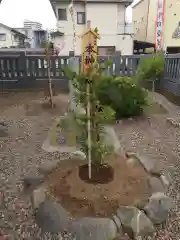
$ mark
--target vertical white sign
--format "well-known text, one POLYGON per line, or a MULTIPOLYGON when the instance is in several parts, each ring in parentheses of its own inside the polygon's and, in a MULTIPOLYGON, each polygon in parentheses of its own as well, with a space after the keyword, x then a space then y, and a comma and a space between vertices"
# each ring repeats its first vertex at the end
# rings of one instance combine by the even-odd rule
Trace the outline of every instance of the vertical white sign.
POLYGON ((69 4, 69 9, 71 16, 73 28, 73 49, 75 55, 76 53, 76 34, 75 19, 75 11, 74 6, 72 1, 70 5, 69 4))
POLYGON ((161 50, 163 47, 163 32, 164 18, 164 14, 165 0, 158 0, 157 9, 156 23, 155 32, 155 42, 156 50, 161 50))

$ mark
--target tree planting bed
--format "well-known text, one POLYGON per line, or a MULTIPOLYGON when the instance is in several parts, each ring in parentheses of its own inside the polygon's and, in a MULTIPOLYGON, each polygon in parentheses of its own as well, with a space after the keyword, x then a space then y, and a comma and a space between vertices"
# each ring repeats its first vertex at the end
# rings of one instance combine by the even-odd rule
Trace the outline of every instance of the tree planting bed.
POLYGON ((92 175, 92 182, 94 179, 94 183, 88 183, 88 175, 87 166, 85 169, 83 162, 79 160, 76 165, 70 160, 65 162, 61 162, 58 169, 54 170, 49 176, 47 183, 49 187, 49 190, 62 205, 75 217, 85 217, 89 216, 108 217, 115 213, 119 205, 133 205, 138 200, 146 199, 150 194, 149 188, 147 182, 148 175, 140 164, 136 161, 129 161, 122 157, 110 157, 107 166, 105 166, 103 170, 99 168, 99 176, 97 174, 92 175), (101 175, 101 172, 107 175, 101 175), (80 178, 84 177, 85 181, 80 178), (102 180, 106 180, 105 184, 102 180), (108 175, 109 177, 109 183, 108 180, 108 175))

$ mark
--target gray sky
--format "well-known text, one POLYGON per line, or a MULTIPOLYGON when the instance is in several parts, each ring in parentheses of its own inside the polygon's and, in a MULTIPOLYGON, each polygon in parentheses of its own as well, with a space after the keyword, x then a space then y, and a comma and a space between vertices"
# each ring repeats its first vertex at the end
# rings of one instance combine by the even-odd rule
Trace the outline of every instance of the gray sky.
MULTIPOLYGON (((42 23, 44 28, 56 28, 56 21, 53 10, 52 9, 49 0, 2 0, 1 4, 0 5, 0 22, 11 27, 22 27, 23 25, 23 20, 26 19, 39 22, 42 23)), ((131 8, 128 8, 127 13, 127 17, 130 22, 132 14, 131 12, 131 8)), ((134 0, 134 2, 140 1, 138 0, 134 0)))

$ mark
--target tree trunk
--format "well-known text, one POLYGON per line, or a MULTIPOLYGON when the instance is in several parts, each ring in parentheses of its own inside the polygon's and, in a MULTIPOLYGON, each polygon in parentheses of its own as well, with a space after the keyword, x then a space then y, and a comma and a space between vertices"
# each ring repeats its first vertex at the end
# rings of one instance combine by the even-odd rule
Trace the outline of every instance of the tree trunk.
POLYGON ((53 95, 52 86, 52 82, 50 74, 50 60, 48 56, 48 60, 47 63, 48 61, 47 65, 48 69, 47 67, 48 73, 48 80, 49 94, 49 101, 52 109, 54 107, 53 102, 53 95))
POLYGON ((155 90, 155 80, 153 80, 152 83, 152 92, 156 91, 155 90))

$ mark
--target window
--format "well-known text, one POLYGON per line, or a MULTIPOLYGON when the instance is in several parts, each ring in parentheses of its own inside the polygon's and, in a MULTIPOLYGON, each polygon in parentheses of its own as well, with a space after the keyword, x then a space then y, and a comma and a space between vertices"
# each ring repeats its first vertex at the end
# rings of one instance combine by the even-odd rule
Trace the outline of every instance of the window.
POLYGON ((4 33, 0 33, 0 41, 6 41, 6 34, 4 33))
POLYGON ((67 14, 66 9, 58 9, 58 20, 62 21, 66 21, 67 19, 67 14))
POLYGON ((103 47, 98 47, 98 55, 103 56, 107 56, 116 54, 115 53, 115 46, 106 46, 108 47, 105 46, 103 47))
POLYGON ((77 12, 77 24, 85 24, 85 12, 77 12))
POLYGON ((14 41, 17 42, 19 41, 19 37, 16 35, 14 35, 14 41))
POLYGON ((28 30, 25 30, 25 35, 28 36, 28 30))

